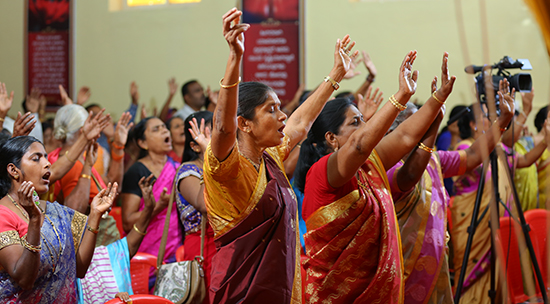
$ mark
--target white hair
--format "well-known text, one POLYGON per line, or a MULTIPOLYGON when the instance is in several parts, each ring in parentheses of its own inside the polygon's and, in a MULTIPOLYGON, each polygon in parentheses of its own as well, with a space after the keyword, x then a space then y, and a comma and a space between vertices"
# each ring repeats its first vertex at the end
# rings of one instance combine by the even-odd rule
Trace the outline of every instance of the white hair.
POLYGON ((84 124, 88 116, 88 114, 84 107, 76 104, 72 104, 61 107, 56 114, 54 122, 54 126, 53 133, 54 138, 63 142, 72 142, 76 133, 84 124))

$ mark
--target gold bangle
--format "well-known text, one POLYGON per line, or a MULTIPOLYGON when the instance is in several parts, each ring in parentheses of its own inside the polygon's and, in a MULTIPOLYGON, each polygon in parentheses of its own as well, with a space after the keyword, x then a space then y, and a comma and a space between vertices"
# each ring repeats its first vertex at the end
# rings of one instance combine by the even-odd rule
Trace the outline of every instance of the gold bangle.
POLYGON ((41 245, 36 246, 29 243, 28 242, 26 239, 26 235, 24 238, 21 238, 21 244, 27 249, 32 252, 37 253, 41 251, 41 245))
POLYGON ((433 153, 434 149, 434 148, 427 147, 426 145, 421 142, 418 144, 418 148, 419 148, 429 153, 433 153))
POLYGON ((92 228, 91 226, 87 225, 87 230, 97 235, 99 231, 99 227, 96 229, 92 228))
POLYGON ((76 162, 76 158, 75 160, 71 160, 68 155, 68 151, 69 153, 68 149, 65 153, 65 156, 71 163, 75 163, 76 162))
POLYGON ((82 174, 81 173, 80 178, 85 178, 91 180, 91 176, 86 174, 82 174))
POLYGON ((389 99, 390 103, 398 109, 396 110, 402 111, 406 109, 408 107, 404 105, 403 105, 398 102, 394 96, 393 94, 389 99))
POLYGON ((329 76, 327 76, 324 78, 324 82, 330 82, 332 86, 335 89, 333 90, 338 90, 339 88, 339 83, 337 82, 329 76))
POLYGON ((436 94, 436 91, 432 93, 432 96, 436 101, 442 105, 446 104, 444 103, 446 102, 443 102, 437 98, 435 92, 436 94))
POLYGON ((4 118, 0 118, 0 122, 4 122, 6 120, 4 118))
POLYGON ((148 231, 142 232, 137 228, 136 224, 134 224, 133 227, 134 230, 139 234, 143 236, 145 236, 147 232, 148 231))
POLYGON ((229 85, 223 85, 222 83, 224 79, 224 78, 221 79, 219 83, 221 88, 226 89, 228 89, 236 86, 241 82, 241 78, 239 75, 239 78, 237 82, 233 84, 229 85))

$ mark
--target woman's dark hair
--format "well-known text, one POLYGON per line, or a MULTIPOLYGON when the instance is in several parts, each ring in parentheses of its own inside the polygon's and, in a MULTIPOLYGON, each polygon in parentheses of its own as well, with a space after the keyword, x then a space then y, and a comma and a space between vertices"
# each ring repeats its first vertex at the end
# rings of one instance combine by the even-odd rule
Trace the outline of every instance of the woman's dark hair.
POLYGON ((307 173, 313 164, 329 153, 329 148, 326 143, 325 134, 329 131, 337 135, 339 134, 340 128, 344 122, 346 117, 346 112, 350 106, 356 106, 347 98, 336 98, 326 103, 323 109, 313 124, 305 141, 302 143, 299 157, 295 171, 295 179, 296 185, 301 192, 304 192, 307 173))
POLYGON ((459 134, 460 134, 461 139, 466 139, 472 137, 471 127, 470 126, 470 122, 475 122, 475 119, 473 113, 470 106, 470 111, 465 111, 458 121, 459 134))
POLYGON ((171 131, 171 124, 174 119, 181 119, 183 122, 183 119, 181 117, 177 116, 173 116, 165 122, 166 128, 171 131))
POLYGON ((147 138, 145 138, 145 132, 147 127, 147 123, 150 119, 155 118, 154 116, 150 116, 141 120, 132 130, 132 131, 130 135, 132 139, 140 150, 139 152, 138 159, 140 159, 148 155, 148 151, 140 147, 138 143, 138 139, 143 141, 147 138))
POLYGON ((194 151, 191 147, 191 142, 195 142, 189 130, 191 127, 190 123, 194 117, 195 118, 200 128, 201 119, 204 119, 206 126, 212 127, 213 113, 208 111, 200 111, 189 115, 185 121, 185 144, 184 151, 182 157, 182 163, 185 162, 192 161, 198 158, 199 154, 194 151))
POLYGON ((19 137, 12 138, 8 140, 0 146, 0 169, 0 198, 3 198, 8 192, 11 187, 12 183, 10 175, 8 174, 7 167, 10 163, 14 164, 19 169, 21 165, 21 160, 23 156, 28 150, 31 145, 36 142, 42 144, 39 140, 31 136, 17 136, 19 137))
POLYGON ((547 117, 548 110, 548 106, 545 106, 538 111, 535 117, 534 124, 538 132, 542 132, 541 131, 544 125, 544 123, 547 117))
POLYGON ((255 108, 263 104, 268 98, 270 92, 273 92, 272 88, 262 83, 256 82, 241 82, 239 85, 239 89, 238 104, 237 115, 249 120, 254 119, 255 112, 255 108))

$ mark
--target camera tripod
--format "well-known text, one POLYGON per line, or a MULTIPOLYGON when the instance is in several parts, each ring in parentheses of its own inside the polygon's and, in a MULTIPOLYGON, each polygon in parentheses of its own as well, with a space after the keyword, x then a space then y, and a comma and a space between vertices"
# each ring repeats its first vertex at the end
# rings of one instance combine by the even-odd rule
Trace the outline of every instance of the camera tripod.
MULTIPOLYGON (((467 230, 469 234, 463 259, 459 278, 454 300, 455 304, 459 303, 461 295, 468 262, 474 235, 478 224, 487 212, 487 208, 478 220, 478 216, 480 208, 488 165, 484 164, 482 170, 475 201, 473 213, 470 225, 467 230)), ((538 264, 529 234, 530 228, 526 222, 514 183, 511 183, 513 194, 513 200, 518 213, 518 217, 520 221, 522 230, 526 243, 544 303, 548 303, 547 295, 540 268, 538 264)), ((499 228, 499 207, 500 197, 498 185, 498 155, 494 148, 490 155, 491 178, 492 178, 494 194, 494 204, 487 207, 493 215, 492 219, 496 219, 496 227, 499 228)), ((496 255, 494 235, 492 232, 491 237, 491 286, 489 292, 489 296, 491 299, 491 303, 495 304, 496 298, 496 255)), ((509 216, 512 217, 511 211, 509 216)))

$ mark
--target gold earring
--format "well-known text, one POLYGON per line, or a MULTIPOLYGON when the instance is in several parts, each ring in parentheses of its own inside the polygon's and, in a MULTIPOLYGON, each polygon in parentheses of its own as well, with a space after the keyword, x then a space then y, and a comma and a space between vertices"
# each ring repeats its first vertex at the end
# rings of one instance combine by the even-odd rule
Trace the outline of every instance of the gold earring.
POLYGON ((17 173, 15 176, 14 174, 14 179, 18 180, 19 179, 19 175, 17 173))
POLYGON ((337 146, 334 150, 334 152, 337 152, 339 148, 337 146))

